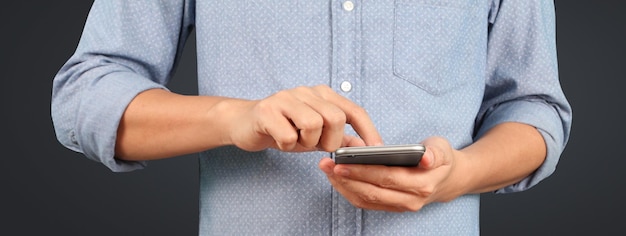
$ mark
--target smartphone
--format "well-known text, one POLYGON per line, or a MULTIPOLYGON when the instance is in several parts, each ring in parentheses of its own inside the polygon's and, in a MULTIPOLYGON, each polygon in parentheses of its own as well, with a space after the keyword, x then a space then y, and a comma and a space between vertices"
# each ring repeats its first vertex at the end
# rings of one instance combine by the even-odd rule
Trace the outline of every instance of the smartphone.
POLYGON ((368 164, 394 166, 417 166, 419 163, 425 151, 425 147, 421 144, 409 144, 405 145, 370 146, 358 147, 344 147, 340 148, 334 152, 335 156, 335 163, 340 164, 368 164))

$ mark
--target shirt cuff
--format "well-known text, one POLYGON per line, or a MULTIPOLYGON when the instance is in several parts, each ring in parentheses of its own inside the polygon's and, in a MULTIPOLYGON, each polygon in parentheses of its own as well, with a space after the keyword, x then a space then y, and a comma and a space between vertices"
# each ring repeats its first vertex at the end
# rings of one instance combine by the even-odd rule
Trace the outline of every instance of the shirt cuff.
POLYGON ((117 135, 117 129, 123 114, 128 105, 134 98, 138 94, 149 89, 159 88, 165 89, 163 86, 135 73, 124 71, 118 71, 109 73, 94 81, 87 91, 83 92, 78 117, 77 125, 74 135, 75 142, 89 159, 100 162, 114 172, 126 172, 144 168, 147 162, 139 161, 128 161, 120 160, 115 158, 115 146, 117 135))
POLYGON ((487 131, 497 125, 506 122, 515 122, 527 124, 535 127, 541 134, 545 142, 547 150, 546 158, 541 166, 533 173, 517 183, 502 188, 495 191, 495 193, 510 193, 523 191, 532 187, 552 174, 555 170, 564 146, 564 129, 559 115, 554 108, 546 103, 539 101, 518 100, 501 104, 494 109, 488 115, 485 119, 481 128, 477 133, 477 137, 481 136, 487 131))

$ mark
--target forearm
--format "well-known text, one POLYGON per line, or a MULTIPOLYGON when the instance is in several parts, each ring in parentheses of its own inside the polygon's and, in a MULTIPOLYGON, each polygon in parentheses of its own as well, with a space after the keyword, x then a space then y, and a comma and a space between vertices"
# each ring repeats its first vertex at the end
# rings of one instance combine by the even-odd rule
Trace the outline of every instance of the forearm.
POLYGON ((221 97, 197 96, 186 96, 173 93, 160 89, 153 89, 141 93, 130 103, 122 117, 118 129, 116 143, 116 158, 127 160, 148 160, 165 158, 202 151, 211 148, 229 144, 226 136, 228 127, 224 122, 231 120, 227 118, 232 112, 219 111, 217 104, 228 99, 221 97))
POLYGON ((509 122, 498 125, 491 129, 473 144, 461 150, 462 158, 458 158, 460 170, 460 178, 466 181, 465 186, 467 193, 480 193, 493 191, 518 182, 534 172, 543 162, 546 157, 546 147, 543 138, 536 128, 525 124, 509 122))

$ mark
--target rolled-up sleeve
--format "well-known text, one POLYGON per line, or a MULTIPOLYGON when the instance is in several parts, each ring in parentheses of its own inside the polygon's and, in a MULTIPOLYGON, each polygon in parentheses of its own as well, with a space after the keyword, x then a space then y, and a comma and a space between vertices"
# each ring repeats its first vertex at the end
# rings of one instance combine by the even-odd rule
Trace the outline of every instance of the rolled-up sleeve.
POLYGON ((113 171, 117 172, 130 171, 143 168, 146 163, 123 161, 115 158, 115 143, 118 125, 127 106, 136 95, 146 90, 156 88, 166 89, 165 85, 171 77, 178 57, 193 25, 193 13, 192 4, 185 0, 173 1, 138 1, 96 0, 90 11, 76 51, 61 68, 54 78, 52 90, 51 115, 57 138, 62 145, 74 151, 82 153, 90 159, 100 162, 113 171))
POLYGON ((486 87, 484 100, 477 121, 476 139, 491 128, 505 122, 520 122, 536 127, 543 137, 547 148, 547 155, 543 164, 531 175, 519 182, 496 191, 498 193, 516 192, 525 190, 535 185, 552 174, 555 170, 570 133, 572 117, 572 110, 561 88, 559 79, 557 58, 554 4, 552 0, 534 0, 526 1, 504 0, 495 0, 491 10, 488 50, 488 62, 486 87))

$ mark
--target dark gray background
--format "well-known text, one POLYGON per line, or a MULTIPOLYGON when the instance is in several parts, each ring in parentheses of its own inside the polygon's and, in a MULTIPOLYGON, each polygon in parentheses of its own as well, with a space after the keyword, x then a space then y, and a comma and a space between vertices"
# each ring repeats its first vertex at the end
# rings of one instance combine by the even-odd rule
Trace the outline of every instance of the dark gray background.
MULTIPOLYGON (((148 169, 127 173, 112 173, 102 165, 62 147, 55 138, 49 111, 52 78, 76 47, 91 1, 40 1, 10 1, 3 3, 0 10, 1 40, 2 124, 1 185, 0 236, 11 232, 23 235, 48 234, 73 235, 196 235, 198 226, 198 169, 195 155, 151 162, 148 169)), ((558 51, 562 85, 573 107, 574 117, 572 136, 554 175, 529 191, 504 195, 484 194, 481 210, 481 226, 483 235, 603 235, 624 230, 623 214, 626 210, 624 187, 626 176, 624 150, 624 84, 626 15, 623 1, 575 1, 557 0, 558 51)), ((188 94, 195 94, 195 45, 193 40, 188 46, 171 89, 188 94)))

